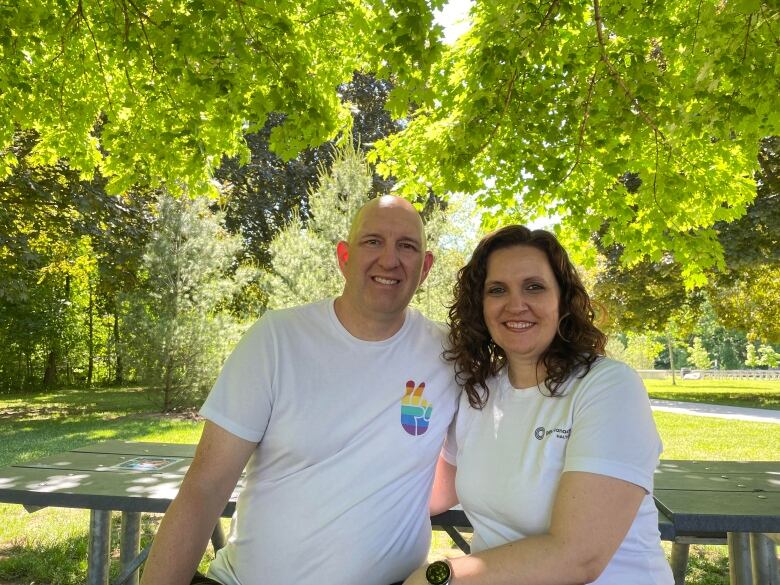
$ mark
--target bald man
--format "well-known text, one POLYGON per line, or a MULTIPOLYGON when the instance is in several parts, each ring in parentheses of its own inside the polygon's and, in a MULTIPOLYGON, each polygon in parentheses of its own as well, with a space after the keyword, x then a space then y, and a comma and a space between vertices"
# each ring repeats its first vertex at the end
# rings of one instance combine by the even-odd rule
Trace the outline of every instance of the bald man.
POLYGON ((426 560, 431 534, 428 505, 435 464, 457 405, 458 393, 450 367, 441 359, 444 331, 407 306, 418 286, 424 281, 434 260, 426 245, 422 219, 408 201, 386 195, 366 203, 354 218, 348 240, 339 242, 335 253, 346 284, 340 297, 290 309, 268 312, 245 334, 226 363, 200 413, 207 419, 193 462, 157 533, 143 576, 142 585, 213 583, 224 585, 386 585, 402 581, 426 560), (206 576, 193 575, 217 520, 245 467, 245 487, 239 497, 227 546, 218 552, 206 576))

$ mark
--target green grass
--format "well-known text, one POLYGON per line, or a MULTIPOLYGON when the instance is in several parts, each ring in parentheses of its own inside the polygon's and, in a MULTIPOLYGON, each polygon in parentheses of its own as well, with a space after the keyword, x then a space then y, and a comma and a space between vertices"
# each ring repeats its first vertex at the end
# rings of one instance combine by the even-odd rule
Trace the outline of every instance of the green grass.
POLYGON ((645 379, 644 381, 651 398, 695 402, 768 409, 780 410, 780 380, 682 380, 678 377, 676 381, 676 385, 672 385, 671 377, 663 380, 645 379))
MULTIPOLYGON (((49 394, 0 396, 0 466, 52 454, 100 440, 114 439, 179 443, 196 443, 203 423, 155 414, 153 406, 139 388, 113 389, 67 390, 49 394)), ((84 510, 49 508, 30 514, 21 506, 0 504, 0 584, 75 585, 83 583, 86 567, 89 512, 84 510)), ((657 412, 655 418, 665 446, 663 457, 669 459, 729 459, 780 460, 780 425, 709 418, 657 412)), ((692 546, 687 585, 728 585, 728 568, 726 547, 692 546)), ((764 396, 778 391, 778 385, 768 389, 766 381, 736 384, 732 381, 685 381, 684 390, 705 401, 709 395, 738 394, 746 396, 764 396)), ((444 532, 434 532, 431 558, 459 553, 444 532)), ((112 579, 118 575, 119 513, 112 518, 112 579)), ((152 540, 161 516, 146 514, 142 523, 142 547, 152 540)), ((647 386, 667 393, 666 385, 647 379, 647 386)), ((200 567, 204 571, 213 555, 209 549, 200 567)), ((223 526, 227 531, 228 521, 223 519, 223 526)), ((749 405, 753 397, 740 405, 749 405)))

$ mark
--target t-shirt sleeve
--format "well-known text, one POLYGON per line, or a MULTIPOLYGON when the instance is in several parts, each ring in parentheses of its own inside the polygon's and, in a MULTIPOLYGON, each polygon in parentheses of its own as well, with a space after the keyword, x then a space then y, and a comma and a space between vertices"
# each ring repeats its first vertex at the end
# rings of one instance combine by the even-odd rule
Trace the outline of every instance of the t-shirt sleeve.
POLYGON ((563 471, 578 471, 595 473, 621 479, 638 485, 650 493, 653 487, 653 476, 662 450, 661 441, 654 422, 647 392, 638 374, 624 364, 610 360, 598 364, 580 381, 581 387, 577 391, 574 418, 563 471))
POLYGON ((277 346, 272 321, 267 314, 246 332, 226 361, 206 400, 199 411, 202 416, 233 434, 248 441, 259 442, 264 435, 272 409, 273 399, 274 376, 277 352, 277 346))
MULTIPOLYGON (((458 444, 456 436, 456 431, 458 418, 460 410, 458 410, 450 423, 443 447, 441 453, 441 455, 448 464, 457 465, 457 460, 458 444)), ((461 404, 459 408, 463 408, 461 404)))

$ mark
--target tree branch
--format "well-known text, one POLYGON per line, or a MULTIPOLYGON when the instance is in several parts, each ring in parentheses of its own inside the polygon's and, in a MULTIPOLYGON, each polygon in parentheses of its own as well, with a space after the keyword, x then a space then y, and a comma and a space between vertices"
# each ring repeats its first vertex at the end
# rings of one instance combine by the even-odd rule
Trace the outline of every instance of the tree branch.
POLYGON ((605 64, 609 73, 620 87, 645 123, 666 142, 666 137, 651 117, 643 109, 634 95, 609 59, 607 54, 606 47, 604 40, 602 20, 600 10, 599 0, 593 0, 594 13, 594 17, 601 57, 601 61, 605 64))
POLYGON ((748 45, 749 39, 749 35, 752 23, 752 14, 749 14, 747 20, 747 24, 744 43, 742 59, 741 62, 744 63, 747 55, 748 45))
POLYGON ((589 87, 582 119, 579 129, 578 142, 576 150, 575 161, 573 165, 562 179, 558 181, 556 186, 559 186, 565 182, 570 177, 580 164, 580 160, 584 141, 585 128, 589 117, 589 113, 596 80, 597 70, 594 66, 594 70, 589 82, 589 87))
POLYGON ((695 53, 695 50, 697 38, 698 28, 700 21, 700 14, 701 10, 702 0, 699 1, 697 8, 696 20, 692 44, 692 48, 691 53, 695 53))
POLYGON ((100 51, 96 38, 88 19, 83 12, 82 0, 79 0, 78 7, 78 12, 80 13, 80 17, 86 26, 92 40, 96 56, 101 73, 108 103, 111 110, 114 110, 113 103, 107 81, 107 77, 100 51))

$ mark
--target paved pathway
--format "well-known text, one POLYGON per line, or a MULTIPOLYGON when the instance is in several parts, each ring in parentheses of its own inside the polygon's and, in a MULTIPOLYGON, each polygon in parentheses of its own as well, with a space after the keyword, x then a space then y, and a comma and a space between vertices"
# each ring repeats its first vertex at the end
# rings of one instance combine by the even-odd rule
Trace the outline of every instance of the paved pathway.
POLYGON ((780 410, 771 410, 690 402, 650 399, 653 410, 665 411, 690 415, 751 421, 756 422, 780 424, 780 410))

